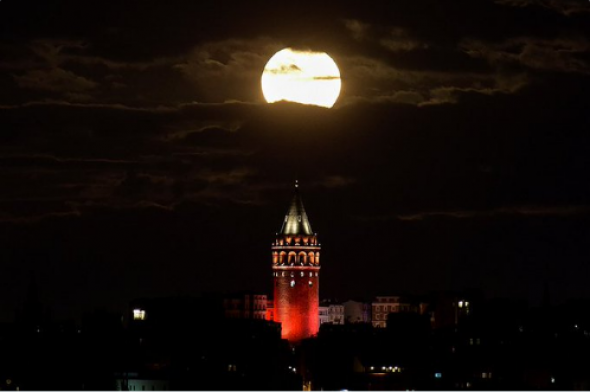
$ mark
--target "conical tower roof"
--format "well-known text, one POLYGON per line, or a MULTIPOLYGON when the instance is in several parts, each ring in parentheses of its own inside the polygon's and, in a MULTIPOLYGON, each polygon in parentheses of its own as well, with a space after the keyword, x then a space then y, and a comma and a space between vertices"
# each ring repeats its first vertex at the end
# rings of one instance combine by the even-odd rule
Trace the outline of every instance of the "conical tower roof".
POLYGON ((289 209, 286 215, 281 229, 279 234, 284 235, 313 235, 313 232, 302 202, 299 190, 298 181, 295 184, 295 193, 290 205, 289 209))

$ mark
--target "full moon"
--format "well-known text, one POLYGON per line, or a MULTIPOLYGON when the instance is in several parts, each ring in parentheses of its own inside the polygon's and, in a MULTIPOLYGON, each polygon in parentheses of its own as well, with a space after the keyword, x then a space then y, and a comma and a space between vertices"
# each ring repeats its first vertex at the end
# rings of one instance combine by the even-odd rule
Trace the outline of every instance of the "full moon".
POLYGON ((266 65, 262 74, 261 83, 264 96, 267 102, 271 103, 283 100, 293 102, 331 108, 338 98, 341 88, 340 72, 336 64, 330 56, 324 52, 302 51, 286 48, 273 55, 266 65))

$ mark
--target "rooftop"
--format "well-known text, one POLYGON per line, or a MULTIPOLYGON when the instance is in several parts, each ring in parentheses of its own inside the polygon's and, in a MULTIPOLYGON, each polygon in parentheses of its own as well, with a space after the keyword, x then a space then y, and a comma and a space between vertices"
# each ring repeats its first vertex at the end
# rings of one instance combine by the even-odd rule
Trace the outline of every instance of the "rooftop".
POLYGON ((284 235, 313 235, 312 229, 301 199, 298 182, 295 182, 295 192, 288 211, 284 219, 282 227, 279 234, 284 235))

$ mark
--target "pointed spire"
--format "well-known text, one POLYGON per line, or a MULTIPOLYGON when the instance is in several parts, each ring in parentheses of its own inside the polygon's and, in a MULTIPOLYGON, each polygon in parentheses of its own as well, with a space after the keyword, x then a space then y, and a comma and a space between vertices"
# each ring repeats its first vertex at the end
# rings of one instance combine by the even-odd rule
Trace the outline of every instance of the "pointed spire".
POLYGON ((295 181, 295 193, 290 205, 289 209, 286 215, 281 229, 279 234, 284 235, 295 235, 299 234, 304 235, 313 235, 310 223, 304 208, 299 191, 299 186, 298 181, 295 181))

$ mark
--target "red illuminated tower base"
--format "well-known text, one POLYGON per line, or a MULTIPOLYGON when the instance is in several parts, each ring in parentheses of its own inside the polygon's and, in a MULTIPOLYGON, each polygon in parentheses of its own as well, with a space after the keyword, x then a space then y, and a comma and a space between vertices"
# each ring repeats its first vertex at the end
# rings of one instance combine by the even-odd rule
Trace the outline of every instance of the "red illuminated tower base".
POLYGON ((318 243, 316 234, 312 232, 310 224, 302 203, 296 183, 295 194, 280 231, 272 248, 274 291, 274 321, 282 323, 282 337, 294 343, 317 334, 319 330, 319 297, 320 247, 318 243))

